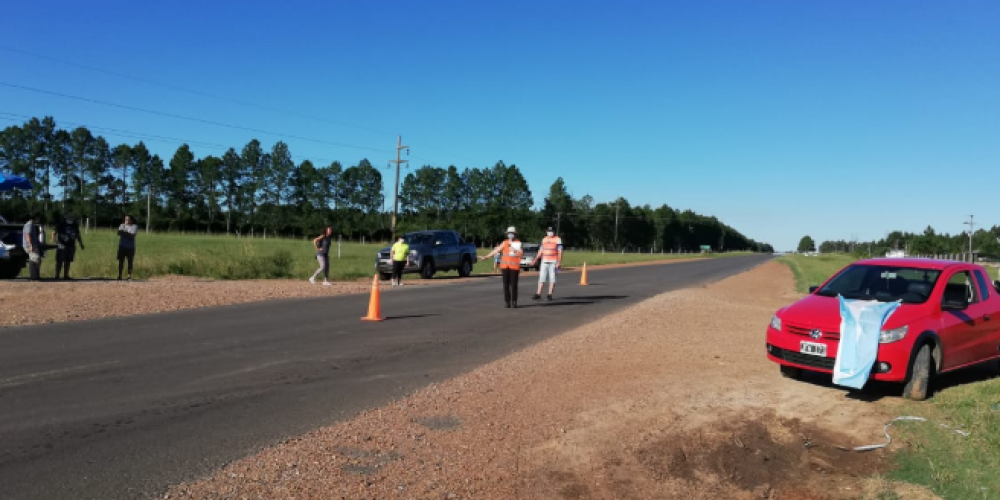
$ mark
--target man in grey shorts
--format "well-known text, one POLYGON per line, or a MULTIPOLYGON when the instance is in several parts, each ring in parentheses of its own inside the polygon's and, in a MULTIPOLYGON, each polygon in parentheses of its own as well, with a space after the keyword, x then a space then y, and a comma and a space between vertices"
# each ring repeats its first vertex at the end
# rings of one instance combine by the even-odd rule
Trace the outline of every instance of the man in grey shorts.
POLYGON ((549 301, 553 300, 553 295, 556 279, 556 271, 561 268, 561 262, 563 255, 563 244, 561 238, 555 235, 552 227, 547 227, 546 236, 543 240, 536 256, 531 265, 533 268, 541 258, 541 265, 538 285, 536 293, 533 297, 533 300, 540 300, 543 286, 547 281, 549 285, 547 298, 549 301))

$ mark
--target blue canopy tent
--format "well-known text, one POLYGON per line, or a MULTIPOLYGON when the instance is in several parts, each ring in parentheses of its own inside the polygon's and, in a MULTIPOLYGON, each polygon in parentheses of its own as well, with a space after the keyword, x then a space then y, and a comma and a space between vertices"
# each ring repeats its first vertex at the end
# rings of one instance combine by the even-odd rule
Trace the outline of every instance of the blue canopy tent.
POLYGON ((32 185, 29 180, 23 177, 5 172, 0 172, 0 191, 7 191, 15 189, 26 190, 32 189, 32 185))

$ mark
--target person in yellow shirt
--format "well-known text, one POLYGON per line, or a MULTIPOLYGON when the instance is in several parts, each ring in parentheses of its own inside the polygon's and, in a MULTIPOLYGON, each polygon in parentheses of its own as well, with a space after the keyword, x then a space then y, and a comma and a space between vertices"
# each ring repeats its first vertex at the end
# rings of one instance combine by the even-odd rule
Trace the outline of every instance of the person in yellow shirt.
POLYGON ((404 236, 400 236, 395 244, 391 247, 390 256, 393 265, 391 286, 402 286, 402 276, 404 268, 409 264, 410 248, 406 242, 404 236))

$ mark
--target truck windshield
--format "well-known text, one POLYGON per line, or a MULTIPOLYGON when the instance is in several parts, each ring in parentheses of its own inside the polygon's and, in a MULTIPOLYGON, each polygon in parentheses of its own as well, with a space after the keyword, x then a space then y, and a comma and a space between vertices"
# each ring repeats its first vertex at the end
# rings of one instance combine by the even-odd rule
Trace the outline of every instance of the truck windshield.
POLYGON ((841 295, 848 299, 878 300, 883 302, 900 301, 913 304, 923 303, 928 299, 941 273, 939 270, 877 265, 866 265, 860 264, 850 266, 842 271, 815 293, 819 295, 833 297, 841 295))
POLYGON ((432 237, 431 233, 412 233, 404 236, 404 240, 407 244, 412 245, 425 245, 430 246, 433 244, 432 237))

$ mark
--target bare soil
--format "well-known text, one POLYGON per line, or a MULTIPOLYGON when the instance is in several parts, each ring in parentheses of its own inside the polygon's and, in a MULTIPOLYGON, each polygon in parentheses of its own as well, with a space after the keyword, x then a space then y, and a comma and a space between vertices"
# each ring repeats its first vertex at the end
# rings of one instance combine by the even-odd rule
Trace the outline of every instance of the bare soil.
MULTIPOLYGON (((664 294, 440 384, 433 385, 386 406, 361 413, 354 419, 293 439, 232 464, 212 476, 170 489, 164 498, 293 498, 297 499, 366 498, 462 499, 536 498, 540 499, 671 498, 793 499, 870 498, 900 487, 873 475, 888 468, 887 452, 854 453, 835 448, 883 441, 880 429, 898 403, 891 398, 873 405, 819 380, 800 382, 783 379, 763 353, 764 329, 775 309, 797 298, 789 269, 771 262, 750 272, 705 287, 664 294)), ((906 498, 935 498, 919 488, 906 487, 906 498)))

